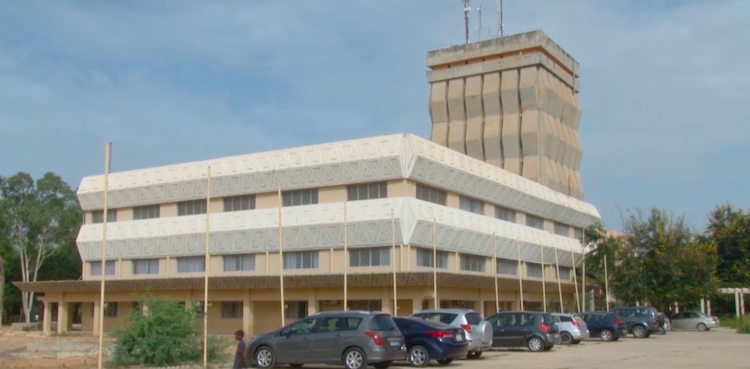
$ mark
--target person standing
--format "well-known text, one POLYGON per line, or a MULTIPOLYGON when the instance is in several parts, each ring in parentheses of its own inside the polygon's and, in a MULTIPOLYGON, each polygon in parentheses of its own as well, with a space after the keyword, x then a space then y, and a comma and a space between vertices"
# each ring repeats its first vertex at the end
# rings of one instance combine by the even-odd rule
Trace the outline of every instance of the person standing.
POLYGON ((233 365, 232 369, 242 369, 247 368, 246 345, 243 339, 244 337, 244 330, 239 330, 235 332, 235 338, 238 342, 237 346, 233 365))

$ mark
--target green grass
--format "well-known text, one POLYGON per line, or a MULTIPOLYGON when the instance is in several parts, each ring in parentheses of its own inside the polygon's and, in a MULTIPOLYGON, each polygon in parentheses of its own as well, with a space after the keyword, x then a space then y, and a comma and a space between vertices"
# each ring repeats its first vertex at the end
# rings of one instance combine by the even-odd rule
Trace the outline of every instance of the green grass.
POLYGON ((737 330, 737 333, 744 334, 750 334, 750 317, 747 316, 739 319, 737 318, 721 318, 720 322, 721 326, 732 328, 737 330))

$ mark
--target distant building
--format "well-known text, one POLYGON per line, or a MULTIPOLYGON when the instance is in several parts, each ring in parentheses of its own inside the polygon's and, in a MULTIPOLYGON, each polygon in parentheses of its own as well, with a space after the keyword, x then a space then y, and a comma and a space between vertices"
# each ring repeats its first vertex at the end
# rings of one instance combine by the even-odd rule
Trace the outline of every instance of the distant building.
POLYGON ((441 307, 469 307, 488 315, 496 310, 494 275, 497 269, 500 310, 518 309, 522 299, 527 310, 541 307, 543 277, 550 302, 557 299, 557 262, 567 310, 575 306, 572 266, 581 261, 581 229, 600 220, 596 207, 584 202, 579 176, 580 152, 577 129, 580 113, 575 95, 578 64, 540 31, 530 33, 430 52, 432 142, 409 134, 390 135, 110 174, 107 261, 101 266, 103 175, 84 178, 77 193, 86 218, 77 241, 84 268, 81 280, 15 284, 22 289, 44 293, 39 299, 46 305, 42 327, 49 332, 55 319, 59 333, 70 329, 75 306, 81 305, 82 331, 98 332, 98 309, 104 309, 104 328, 107 332, 121 324, 135 305, 136 295, 150 291, 153 295, 190 304, 202 303, 205 265, 206 167, 212 167, 210 212, 209 325, 212 333, 228 333, 240 328, 257 334, 277 329, 281 325, 280 274, 284 273, 286 323, 319 311, 343 309, 345 269, 348 283, 348 308, 407 315, 433 306, 433 239, 437 249, 437 298, 441 307), (103 267, 107 277, 106 306, 99 306, 99 280, 103 267), (398 309, 394 312, 393 271, 398 277, 398 309), (279 252, 279 210, 283 235, 283 258, 279 252), (348 252, 343 252, 345 223, 348 252), (521 276, 524 294, 518 289, 521 276))

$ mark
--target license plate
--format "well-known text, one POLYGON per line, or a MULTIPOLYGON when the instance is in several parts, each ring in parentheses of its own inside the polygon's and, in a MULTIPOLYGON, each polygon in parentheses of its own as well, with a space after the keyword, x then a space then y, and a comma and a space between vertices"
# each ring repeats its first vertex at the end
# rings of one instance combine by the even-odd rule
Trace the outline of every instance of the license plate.
POLYGON ((400 347, 401 345, 400 339, 399 341, 392 340, 391 342, 390 340, 390 345, 393 347, 400 347))
POLYGON ((463 335, 459 334, 456 334, 456 341, 463 341, 463 335))

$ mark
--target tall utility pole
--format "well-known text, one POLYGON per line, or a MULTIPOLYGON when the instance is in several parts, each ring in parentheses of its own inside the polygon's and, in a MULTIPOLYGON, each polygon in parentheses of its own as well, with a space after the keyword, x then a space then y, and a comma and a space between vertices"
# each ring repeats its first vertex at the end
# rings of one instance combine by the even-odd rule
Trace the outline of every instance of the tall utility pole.
POLYGON ((480 3, 477 9, 478 15, 478 23, 477 27, 478 41, 481 41, 482 39, 482 8, 481 3, 480 3))
POLYGON ((499 37, 503 37, 504 26, 503 21, 503 1, 501 0, 496 0, 497 22, 497 36, 499 37))
POLYGON ((465 21, 465 43, 468 44, 469 42, 469 14, 471 9, 470 6, 470 0, 462 0, 463 2, 463 9, 465 21))

